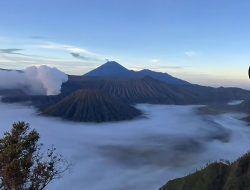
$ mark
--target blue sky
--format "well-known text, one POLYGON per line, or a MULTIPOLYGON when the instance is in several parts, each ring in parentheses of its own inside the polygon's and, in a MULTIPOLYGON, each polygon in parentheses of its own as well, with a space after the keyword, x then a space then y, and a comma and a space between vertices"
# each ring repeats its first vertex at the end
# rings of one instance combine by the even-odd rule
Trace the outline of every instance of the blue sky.
POLYGON ((247 74, 250 58, 250 1, 244 0, 140 0, 21 0, 0 1, 0 67, 7 68, 23 68, 33 65, 45 64, 57 67, 70 74, 82 74, 105 62, 105 59, 116 60, 126 67, 137 70, 146 68, 169 73, 175 76, 200 84, 216 86, 237 86, 246 88, 250 87, 247 74))

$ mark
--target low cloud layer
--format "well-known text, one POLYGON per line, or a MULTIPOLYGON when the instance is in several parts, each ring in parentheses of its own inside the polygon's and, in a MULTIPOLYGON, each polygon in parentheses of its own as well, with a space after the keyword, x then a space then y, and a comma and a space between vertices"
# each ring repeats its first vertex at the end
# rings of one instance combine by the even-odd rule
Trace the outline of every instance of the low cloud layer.
POLYGON ((68 76, 67 75, 56 68, 52 68, 44 65, 43 66, 37 67, 33 66, 26 69, 22 71, 14 71, 0 70, 0 89, 21 89, 25 91, 25 93, 35 95, 55 95, 60 93, 62 83, 66 82, 68 80, 68 76))
POLYGON ((249 150, 250 138, 250 128, 243 122, 236 119, 241 115, 228 114, 217 116, 196 115, 195 107, 190 106, 136 105, 139 109, 143 110, 147 118, 142 118, 137 120, 120 122, 95 124, 85 123, 69 122, 55 118, 36 116, 36 111, 31 107, 27 107, 17 104, 4 104, 0 103, 0 117, 1 121, 0 136, 5 132, 9 130, 12 123, 19 120, 23 120, 30 123, 32 128, 36 128, 41 136, 41 142, 48 148, 52 143, 57 149, 58 153, 62 154, 72 165, 70 173, 66 173, 62 179, 57 180, 48 186, 47 190, 68 189, 107 190, 125 190, 129 189, 136 190, 147 190, 158 189, 169 180, 178 177, 189 174, 207 163, 211 161, 222 159, 234 160, 249 150))

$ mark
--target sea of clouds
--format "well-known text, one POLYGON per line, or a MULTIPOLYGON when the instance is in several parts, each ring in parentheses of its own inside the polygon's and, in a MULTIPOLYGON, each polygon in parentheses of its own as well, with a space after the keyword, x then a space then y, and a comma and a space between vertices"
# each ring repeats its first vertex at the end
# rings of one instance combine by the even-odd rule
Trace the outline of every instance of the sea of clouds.
POLYGON ((66 173, 62 179, 56 181, 48 186, 47 190, 66 190, 70 189, 75 190, 81 189, 96 190, 125 190, 129 189, 138 190, 150 190, 157 189, 171 179, 182 176, 194 171, 207 163, 215 160, 224 159, 233 160, 249 150, 250 138, 250 128, 242 121, 238 119, 243 115, 235 114, 227 114, 215 116, 206 116, 197 114, 195 106, 188 106, 146 105, 148 104, 137 105, 138 108, 144 111, 146 117, 131 121, 98 124, 90 123, 79 123, 63 121, 57 118, 51 118, 39 116, 33 108, 18 104, 4 104, 0 103, 0 120, 1 124, 0 133, 1 137, 5 131, 10 129, 13 122, 18 121, 26 121, 41 134, 41 141, 45 147, 49 147, 52 143, 57 149, 72 165, 70 172, 66 173))

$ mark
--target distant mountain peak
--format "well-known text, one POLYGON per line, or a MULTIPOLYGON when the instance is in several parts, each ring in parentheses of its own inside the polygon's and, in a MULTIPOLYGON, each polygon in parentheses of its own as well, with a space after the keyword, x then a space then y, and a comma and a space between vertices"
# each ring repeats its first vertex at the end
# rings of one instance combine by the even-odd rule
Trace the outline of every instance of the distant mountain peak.
POLYGON ((85 75, 85 76, 98 77, 113 77, 122 78, 131 77, 133 74, 133 72, 124 67, 117 62, 115 61, 109 61, 104 64, 93 70, 86 74, 85 75))
POLYGON ((109 61, 104 64, 84 75, 84 76, 93 77, 97 77, 110 78, 115 79, 113 78, 120 79, 139 78, 150 77, 157 80, 162 81, 169 84, 178 85, 186 85, 191 84, 186 81, 176 78, 172 76, 167 73, 157 72, 148 69, 144 69, 140 71, 137 71, 129 70, 115 61, 109 61))
POLYGON ((129 70, 117 62, 115 61, 107 61, 107 62, 100 66, 99 68, 105 68, 105 67, 109 69, 117 69, 129 71, 129 70))
POLYGON ((124 67, 118 63, 119 62, 113 61, 108 61, 102 65, 114 65, 124 67))

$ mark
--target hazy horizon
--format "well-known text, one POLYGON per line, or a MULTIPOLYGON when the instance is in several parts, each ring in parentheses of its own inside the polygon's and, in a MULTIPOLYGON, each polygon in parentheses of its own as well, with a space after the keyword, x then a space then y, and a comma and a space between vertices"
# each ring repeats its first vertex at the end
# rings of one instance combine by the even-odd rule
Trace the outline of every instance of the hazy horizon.
MULTIPOLYGON (((172 76, 186 81, 190 83, 195 84, 214 87, 216 88, 221 87, 234 87, 250 90, 250 85, 248 85, 248 80, 244 80, 243 84, 239 81, 232 81, 228 79, 224 79, 224 82, 222 81, 216 83, 216 79, 212 78, 213 79, 209 78, 209 75, 203 75, 201 74, 196 76, 197 78, 196 77, 197 80, 194 79, 192 75, 188 75, 184 76, 178 73, 168 72, 166 72, 152 68, 154 69, 150 69, 150 70, 160 72, 172 75, 172 76)), ((1 69, 5 69, 16 70, 16 69, 25 70, 29 68, 34 66, 36 67, 45 66, 49 66, 53 69, 53 65, 43 64, 36 64, 34 65, 29 65, 29 67, 23 67, 19 68, 11 67, 0 67, 1 69)), ((81 76, 97 68, 103 64, 100 64, 95 67, 88 70, 82 73, 78 71, 80 73, 73 73, 61 70, 63 72, 66 74, 70 75, 81 76)), ((132 68, 127 67, 127 69, 135 71, 139 71, 148 68, 136 68, 132 67, 132 68)), ((106 62, 102 63, 105 64, 105 63, 106 62)), ((58 68, 56 67, 55 67, 56 69, 58 68)))

